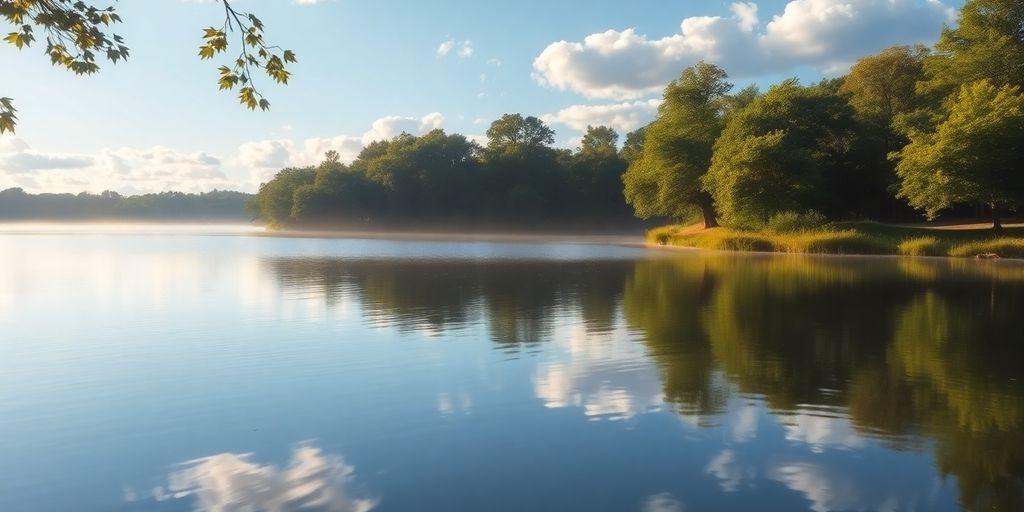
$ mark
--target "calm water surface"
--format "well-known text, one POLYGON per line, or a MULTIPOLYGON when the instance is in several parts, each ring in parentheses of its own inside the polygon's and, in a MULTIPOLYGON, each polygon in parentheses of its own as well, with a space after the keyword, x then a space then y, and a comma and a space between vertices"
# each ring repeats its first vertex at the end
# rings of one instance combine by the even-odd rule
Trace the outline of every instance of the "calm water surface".
POLYGON ((160 233, 21 230, 0 235, 0 511, 508 511, 917 510, 1024 510, 1024 267, 1011 262, 793 257, 663 251, 597 245, 357 240, 280 239, 182 230, 160 233))

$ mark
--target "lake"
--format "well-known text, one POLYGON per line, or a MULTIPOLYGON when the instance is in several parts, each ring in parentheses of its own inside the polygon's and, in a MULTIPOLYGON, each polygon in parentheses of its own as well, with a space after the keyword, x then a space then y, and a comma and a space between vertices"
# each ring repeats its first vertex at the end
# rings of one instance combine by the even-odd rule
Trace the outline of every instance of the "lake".
POLYGON ((731 510, 891 511, 1024 510, 1024 264, 1016 262, 897 258, 810 257, 713 253, 577 243, 520 243, 278 238, 225 229, 91 229, 8 230, 0 234, 0 511, 72 511, 613 511, 665 512, 731 510))

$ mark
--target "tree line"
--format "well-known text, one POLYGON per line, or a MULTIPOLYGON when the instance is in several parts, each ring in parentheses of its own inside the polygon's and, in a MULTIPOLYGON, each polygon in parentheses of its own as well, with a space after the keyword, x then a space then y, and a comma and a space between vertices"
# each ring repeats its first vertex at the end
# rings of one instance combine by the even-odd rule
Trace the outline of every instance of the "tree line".
POLYGON ((589 127, 577 151, 552 148, 554 132, 539 119, 511 113, 491 123, 485 146, 439 129, 422 136, 405 135, 368 145, 351 165, 342 164, 334 152, 318 167, 287 168, 261 187, 251 211, 276 227, 322 224, 504 223, 531 226, 565 224, 625 225, 631 216, 683 221, 701 217, 706 226, 760 227, 777 215, 805 215, 810 219, 912 220, 924 216, 989 214, 998 228, 1001 216, 1017 212, 1024 203, 1024 43, 1024 8, 1019 0, 970 0, 962 8, 956 28, 945 28, 934 48, 900 45, 860 59, 845 76, 806 86, 790 78, 762 92, 752 86, 735 91, 724 69, 701 61, 668 85, 654 122, 626 136, 620 148, 618 134, 608 126, 589 127))
POLYGON ((509 113, 490 124, 485 147, 461 135, 437 129, 421 136, 406 134, 369 144, 350 165, 340 162, 337 152, 330 152, 318 167, 286 168, 260 188, 251 210, 274 227, 326 225, 337 226, 444 226, 487 227, 506 225, 545 227, 589 225, 603 229, 637 224, 622 197, 622 176, 628 164, 618 148, 618 134, 608 127, 590 127, 576 152, 552 147, 555 132, 538 118, 509 113))
POLYGON ((624 177, 626 199, 641 217, 659 216, 680 219, 701 211, 707 228, 722 222, 738 227, 762 227, 773 215, 810 212, 828 219, 892 219, 905 216, 910 207, 929 218, 974 207, 985 208, 998 229, 1001 215, 1016 212, 1024 202, 1024 8, 1020 0, 972 0, 963 5, 956 28, 945 28, 934 47, 898 46, 858 60, 847 75, 807 87, 788 79, 762 93, 749 87, 731 95, 732 86, 722 68, 703 62, 686 70, 666 88, 657 119, 642 131, 640 148, 624 177))
POLYGON ((241 192, 216 190, 209 192, 196 194, 177 192, 166 192, 127 196, 111 191, 94 194, 84 192, 77 194, 56 194, 50 193, 30 194, 18 187, 0 191, 0 220, 77 220, 81 219, 140 220, 190 220, 245 221, 250 219, 244 208, 255 196, 241 192))

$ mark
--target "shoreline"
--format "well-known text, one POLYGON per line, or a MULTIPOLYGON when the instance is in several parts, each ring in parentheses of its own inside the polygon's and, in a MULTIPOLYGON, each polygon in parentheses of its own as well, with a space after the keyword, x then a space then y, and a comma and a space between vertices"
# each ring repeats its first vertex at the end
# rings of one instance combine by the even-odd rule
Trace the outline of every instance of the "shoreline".
POLYGON ((769 230, 742 230, 720 227, 706 229, 700 226, 686 226, 670 225, 649 230, 645 237, 648 244, 660 248, 700 249, 739 252, 779 254, 850 256, 905 256, 964 259, 1024 259, 1024 225, 1009 225, 998 231, 973 225, 923 226, 894 225, 871 222, 841 222, 820 227, 780 232, 769 230))

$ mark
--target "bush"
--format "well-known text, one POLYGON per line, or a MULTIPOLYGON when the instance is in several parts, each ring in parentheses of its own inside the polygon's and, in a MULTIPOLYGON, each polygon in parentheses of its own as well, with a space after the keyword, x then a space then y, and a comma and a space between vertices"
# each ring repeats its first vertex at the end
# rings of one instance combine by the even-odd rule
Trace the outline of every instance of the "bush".
POLYGON ((658 244, 659 245, 668 245, 672 240, 677 228, 673 226, 664 226, 649 230, 646 236, 647 240, 658 244))
POLYGON ((1002 258, 1024 258, 1024 238, 1000 238, 991 240, 965 243, 953 247, 949 252, 949 256, 960 257, 982 257, 991 255, 995 255, 1002 258))
POLYGON ((776 234, 781 233, 791 233, 811 231, 821 229, 828 225, 828 219, 820 213, 812 210, 802 213, 791 211, 777 213, 770 217, 764 227, 765 231, 776 234))
POLYGON ((910 256, 942 256, 943 252, 938 239, 930 236, 926 236, 907 239, 899 244, 897 248, 899 254, 910 256))

